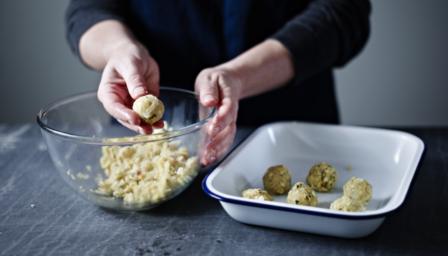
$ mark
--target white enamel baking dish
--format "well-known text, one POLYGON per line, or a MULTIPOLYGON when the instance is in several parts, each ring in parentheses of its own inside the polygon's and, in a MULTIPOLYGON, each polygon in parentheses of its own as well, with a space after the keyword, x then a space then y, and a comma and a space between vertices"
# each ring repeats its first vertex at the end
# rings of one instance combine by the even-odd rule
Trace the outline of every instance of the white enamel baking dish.
POLYGON ((202 185, 205 192, 212 197, 218 199, 226 212, 234 219, 242 223, 349 238, 356 238, 365 236, 376 230, 384 220, 385 216, 395 211, 402 205, 409 190, 424 148, 422 140, 415 136, 404 132, 381 129, 334 125, 328 125, 293 122, 282 122, 265 125, 257 129, 205 178, 202 185), (328 162, 337 168, 339 175, 335 189, 330 193, 317 193, 319 201, 318 207, 299 206, 287 204, 284 196, 277 196, 273 202, 258 201, 243 198, 239 195, 244 189, 256 187, 262 188, 262 176, 270 165, 284 164, 289 168, 293 182, 304 181, 310 167, 314 164, 322 161, 328 162), (365 212, 342 212, 329 209, 330 203, 342 194, 342 186, 352 175, 369 180, 373 188, 373 196, 365 212))

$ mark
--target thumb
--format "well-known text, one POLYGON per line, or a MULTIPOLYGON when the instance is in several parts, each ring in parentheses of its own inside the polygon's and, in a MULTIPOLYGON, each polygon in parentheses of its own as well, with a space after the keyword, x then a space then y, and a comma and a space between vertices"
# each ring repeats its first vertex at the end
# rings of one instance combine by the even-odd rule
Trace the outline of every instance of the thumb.
POLYGON ((196 90, 199 95, 199 99, 202 104, 207 107, 215 106, 219 101, 218 79, 214 76, 212 74, 208 74, 205 72, 201 72, 197 78, 196 80, 195 87, 196 90))
POLYGON ((140 64, 136 62, 125 65, 118 65, 117 70, 123 78, 126 84, 129 94, 134 100, 144 95, 148 94, 148 91, 144 75, 144 68, 145 70, 144 64, 140 65, 140 64))

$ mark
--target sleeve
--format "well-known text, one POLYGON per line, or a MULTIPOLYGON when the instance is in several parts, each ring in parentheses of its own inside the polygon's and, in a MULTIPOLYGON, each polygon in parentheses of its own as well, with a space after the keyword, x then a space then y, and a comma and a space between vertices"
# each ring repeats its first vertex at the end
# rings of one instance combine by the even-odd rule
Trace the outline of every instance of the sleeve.
POLYGON ((65 21, 66 29, 66 37, 72 51, 80 58, 79 47, 79 42, 83 34, 92 26, 101 21, 111 19, 120 20, 118 21, 126 22, 126 1, 118 0, 71 0, 66 11, 65 21))
POLYGON ((367 41, 370 32, 369 17, 371 10, 371 6, 369 0, 315 0, 310 3, 304 11, 293 18, 283 27, 271 37, 281 42, 289 51, 293 59, 296 79, 302 80, 319 72, 324 69, 345 65, 349 60, 359 53, 367 41))

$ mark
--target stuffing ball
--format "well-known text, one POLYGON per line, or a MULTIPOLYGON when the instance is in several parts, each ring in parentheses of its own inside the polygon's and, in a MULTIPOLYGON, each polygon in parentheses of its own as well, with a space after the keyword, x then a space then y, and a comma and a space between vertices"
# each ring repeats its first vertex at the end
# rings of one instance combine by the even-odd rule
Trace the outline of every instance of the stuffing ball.
POLYGON ((164 111, 165 109, 163 103, 156 97, 152 95, 144 95, 146 96, 139 97, 133 104, 132 108, 145 122, 149 124, 153 124, 158 121, 163 117, 164 111))
POLYGON ((363 204, 368 203, 372 196, 372 186, 364 179, 355 177, 352 177, 344 184, 343 189, 343 195, 350 198, 355 201, 359 202, 363 204))
POLYGON ((266 190, 261 189, 257 188, 251 188, 247 189, 242 192, 242 196, 245 198, 258 200, 267 201, 272 201, 273 199, 266 190))
POLYGON ((354 212, 359 211, 365 211, 366 207, 372 196, 372 187, 365 179, 354 177, 352 177, 344 184, 343 189, 343 196, 331 203, 330 208, 334 210, 354 212))
POLYGON ((332 190, 335 185, 337 177, 336 169, 332 166, 326 163, 322 162, 315 165, 310 168, 308 175, 306 180, 309 186, 318 192, 328 192, 332 190))
POLYGON ((285 166, 281 165, 276 165, 278 166, 273 166, 269 168, 263 177, 263 181, 264 187, 270 194, 275 195, 282 195, 287 193, 291 187, 291 177, 289 171, 285 166))
POLYGON ((342 196, 331 203, 330 208, 330 209, 342 211, 353 212, 361 211, 365 210, 365 208, 364 204, 361 203, 351 199, 349 197, 343 196, 342 196))
POLYGON ((318 200, 316 194, 312 188, 302 182, 297 182, 297 183, 293 185, 293 186, 289 192, 287 198, 287 202, 291 204, 302 205, 312 206, 316 206, 318 202, 318 200))

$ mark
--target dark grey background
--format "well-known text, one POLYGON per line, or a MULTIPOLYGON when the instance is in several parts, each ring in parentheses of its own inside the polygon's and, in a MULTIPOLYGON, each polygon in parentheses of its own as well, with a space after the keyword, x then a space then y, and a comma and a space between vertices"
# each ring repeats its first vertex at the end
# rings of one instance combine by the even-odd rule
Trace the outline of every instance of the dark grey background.
MULTIPOLYGON (((421 1, 417 0, 372 0, 373 7, 371 39, 362 54, 343 69, 337 72, 337 88, 343 123, 365 125, 416 125, 448 125, 448 76, 448 52, 446 48, 448 44, 448 17, 445 12, 448 8, 448 1, 442 0, 421 1)), ((48 0, 1 0, 0 5, 0 84, 1 88, 0 113, 0 122, 26 122, 33 121, 35 115, 42 106, 59 98, 78 92, 95 89, 100 75, 86 69, 71 53, 65 41, 63 21, 64 13, 68 1, 48 0)))

